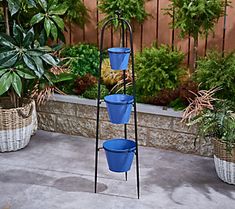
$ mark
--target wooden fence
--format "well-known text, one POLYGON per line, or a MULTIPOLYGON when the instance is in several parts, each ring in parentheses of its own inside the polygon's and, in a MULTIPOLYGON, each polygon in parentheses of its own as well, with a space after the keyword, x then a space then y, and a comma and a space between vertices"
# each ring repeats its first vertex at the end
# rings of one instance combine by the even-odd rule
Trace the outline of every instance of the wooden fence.
MULTIPOLYGON (((179 31, 170 29, 169 24, 172 21, 170 17, 165 15, 162 9, 167 7, 169 0, 150 0, 146 2, 145 7, 147 11, 153 17, 149 17, 143 24, 133 24, 134 48, 137 51, 149 46, 153 43, 156 42, 160 44, 167 44, 175 46, 183 51, 186 55, 186 62, 189 64, 192 58, 193 42, 192 38, 180 39, 179 36, 179 31)), ((201 38, 199 41, 199 55, 203 56, 211 49, 216 49, 222 51, 223 49, 228 52, 235 49, 235 39, 234 35, 235 29, 235 0, 231 0, 231 7, 227 7, 227 16, 221 17, 215 28, 215 32, 207 37, 209 38, 201 38)), ((104 15, 99 13, 97 6, 97 0, 83 0, 86 7, 88 8, 90 17, 83 29, 73 24, 68 30, 68 34, 66 36, 66 42, 72 44, 82 42, 99 44, 99 34, 100 28, 97 27, 99 21, 103 19, 104 15)), ((111 47, 119 44, 119 33, 109 29, 105 36, 105 47, 111 47)))

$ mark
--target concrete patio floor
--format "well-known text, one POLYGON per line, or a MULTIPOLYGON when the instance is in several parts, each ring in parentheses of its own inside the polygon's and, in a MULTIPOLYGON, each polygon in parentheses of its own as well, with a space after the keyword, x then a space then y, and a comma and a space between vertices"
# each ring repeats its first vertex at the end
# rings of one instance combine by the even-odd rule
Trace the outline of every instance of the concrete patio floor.
POLYGON ((99 192, 97 194, 93 193, 94 183, 94 150, 95 140, 81 137, 38 131, 26 148, 17 152, 5 153, 0 153, 0 209, 6 208, 15 209, 222 209, 235 209, 235 186, 229 185, 222 182, 217 178, 214 167, 213 159, 152 148, 140 147, 140 160, 141 196, 139 200, 136 197, 135 163, 128 175, 129 179, 126 183, 123 174, 113 173, 108 171, 105 157, 102 150, 99 155, 98 188, 99 192))

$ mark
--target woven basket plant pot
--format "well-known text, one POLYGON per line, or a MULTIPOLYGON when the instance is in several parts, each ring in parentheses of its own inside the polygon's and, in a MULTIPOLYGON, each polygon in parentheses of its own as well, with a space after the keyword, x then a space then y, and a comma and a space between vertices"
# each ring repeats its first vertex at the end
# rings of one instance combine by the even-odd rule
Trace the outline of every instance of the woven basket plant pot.
POLYGON ((31 136, 33 133, 34 126, 32 114, 35 106, 34 105, 34 101, 32 100, 25 102, 22 107, 16 108, 9 108, 10 100, 7 98, 0 98, 0 152, 13 151, 15 151, 23 148, 29 143, 31 136))
POLYGON ((217 174, 220 179, 229 184, 231 184, 235 185, 235 146, 230 154, 226 150, 226 144, 218 140, 214 140, 214 161, 217 174))
POLYGON ((35 134, 38 128, 38 121, 37 117, 36 104, 34 100, 32 100, 33 107, 32 116, 32 121, 33 125, 32 134, 33 136, 35 134))

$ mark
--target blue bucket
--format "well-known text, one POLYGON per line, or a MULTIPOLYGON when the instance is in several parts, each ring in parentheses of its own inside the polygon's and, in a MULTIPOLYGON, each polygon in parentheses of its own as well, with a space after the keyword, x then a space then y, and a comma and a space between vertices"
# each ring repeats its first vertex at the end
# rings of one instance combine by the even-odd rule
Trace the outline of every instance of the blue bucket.
POLYGON ((111 139, 113 140, 108 140, 103 143, 103 148, 104 148, 108 164, 110 170, 114 172, 126 172, 130 170, 133 160, 135 149, 136 151, 136 144, 134 141, 125 139, 111 139))
POLYGON ((128 68, 128 64, 130 55, 130 48, 109 48, 108 51, 111 65, 111 69, 116 70, 126 70, 128 68))
POLYGON ((135 97, 124 94, 112 94, 114 95, 109 95, 104 97, 104 101, 106 102, 107 109, 109 116, 110 121, 115 124, 127 124, 129 121, 131 113, 132 107, 132 105, 134 101, 134 98, 135 97))

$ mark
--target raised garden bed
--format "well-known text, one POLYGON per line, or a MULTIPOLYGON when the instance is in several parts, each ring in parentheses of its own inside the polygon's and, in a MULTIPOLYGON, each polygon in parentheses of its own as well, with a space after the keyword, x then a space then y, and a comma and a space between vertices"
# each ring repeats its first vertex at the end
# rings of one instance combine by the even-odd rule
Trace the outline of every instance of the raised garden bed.
MULTIPOLYGON (((196 128, 188 128, 180 122, 181 120, 182 112, 174 110, 170 108, 165 109, 164 107, 142 104, 137 104, 138 118, 138 136, 140 145, 176 150, 185 153, 192 153, 207 156, 212 156, 212 146, 210 140, 207 141, 203 140, 197 140, 195 145, 196 132, 196 128)), ((95 138, 96 128, 96 101, 87 99, 79 98, 75 96, 54 95, 54 97, 44 105, 38 107, 39 128, 43 130, 82 136, 91 138, 95 138)), ((124 131, 123 125, 116 125, 114 126, 110 124, 104 102, 101 106, 100 123, 101 134, 100 139, 107 139, 117 137, 124 135, 124 131)), ((131 117, 130 124, 127 125, 129 134, 128 138, 133 138, 134 134, 133 117, 131 117)))

